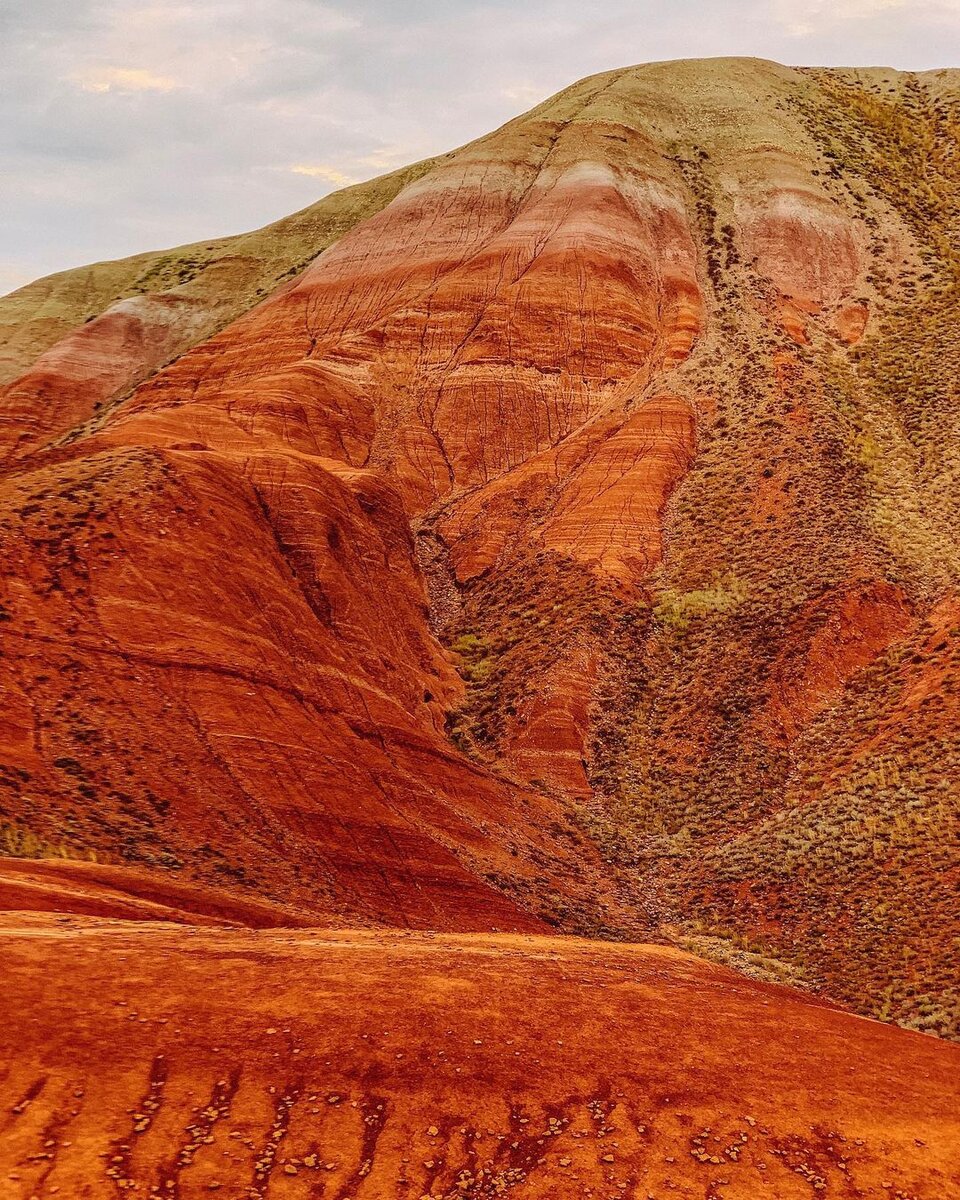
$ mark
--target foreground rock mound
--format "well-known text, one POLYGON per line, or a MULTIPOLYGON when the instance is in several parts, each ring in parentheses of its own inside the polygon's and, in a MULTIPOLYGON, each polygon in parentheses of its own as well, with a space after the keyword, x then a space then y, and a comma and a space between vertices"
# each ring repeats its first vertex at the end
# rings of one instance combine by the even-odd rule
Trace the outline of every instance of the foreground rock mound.
POLYGON ((6 1195, 233 1197, 548 1197, 631 1196, 806 1199, 818 1195, 943 1200, 960 1189, 960 1048, 863 1020, 663 947, 623 946, 531 937, 181 930, 112 922, 15 918, 2 931, 5 983, 0 1003, 0 1043, 8 1068, 0 1085, 0 1181, 6 1195))

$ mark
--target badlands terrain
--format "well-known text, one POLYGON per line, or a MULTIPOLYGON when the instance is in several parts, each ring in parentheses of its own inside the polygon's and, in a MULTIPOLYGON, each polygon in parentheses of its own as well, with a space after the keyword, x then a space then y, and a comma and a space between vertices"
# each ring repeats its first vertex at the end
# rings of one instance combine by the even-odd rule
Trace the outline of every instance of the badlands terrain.
POLYGON ((338 193, 263 230, 53 275, 0 299, 0 947, 0 1196, 23 1197, 622 1197, 721 1200, 815 1196, 948 1200, 960 1191, 960 530, 960 71, 823 70, 731 58, 633 67, 585 79, 472 145, 338 193))

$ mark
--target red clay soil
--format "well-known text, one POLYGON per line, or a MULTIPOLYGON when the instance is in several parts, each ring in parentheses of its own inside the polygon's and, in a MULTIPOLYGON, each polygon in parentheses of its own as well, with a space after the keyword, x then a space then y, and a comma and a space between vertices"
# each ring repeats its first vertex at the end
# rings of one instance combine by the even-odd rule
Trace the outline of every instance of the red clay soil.
POLYGON ((141 869, 64 860, 0 858, 0 911, 30 911, 63 913, 130 920, 169 921, 185 924, 215 925, 234 924, 257 929, 290 926, 315 927, 318 919, 293 906, 283 906, 239 895, 231 891, 192 884, 173 875, 141 869))
POLYGON ((591 910, 590 924, 630 922, 601 880, 600 856, 577 836, 565 804, 531 783, 546 780, 583 792, 590 658, 557 664, 540 710, 525 714, 497 765, 472 763, 447 739, 447 717, 463 700, 464 684, 428 626, 429 600, 416 563, 410 523, 453 495, 466 507, 443 512, 451 578, 459 585, 512 545, 566 555, 629 591, 661 557, 660 509, 693 455, 695 419, 689 402, 668 394, 643 395, 651 379, 685 360, 701 323, 696 247, 686 221, 681 180, 637 130, 614 143, 599 105, 615 77, 578 88, 547 115, 533 115, 445 159, 252 311, 166 366, 115 407, 98 415, 97 400, 114 391, 124 353, 131 378, 154 369, 141 343, 98 321, 70 335, 60 357, 82 377, 87 363, 111 372, 109 387, 91 379, 90 403, 50 374, 59 352, 7 388, 3 429, 10 461, 0 484, 0 532, 11 585, 3 591, 4 815, 54 847, 62 841, 109 861, 184 870, 208 884, 229 884, 342 921, 459 929, 536 928, 534 911, 591 910))
POLYGON ((699 1200, 806 1200, 815 1197, 945 1200, 960 1193, 960 1048, 846 1014, 782 988, 756 983, 669 948, 511 935, 432 935, 377 932, 207 930, 34 915, 10 916, 3 923, 4 984, 0 998, 0 1193, 9 1199, 226 1196, 234 1200, 393 1200, 398 1197, 616 1197, 699 1200))

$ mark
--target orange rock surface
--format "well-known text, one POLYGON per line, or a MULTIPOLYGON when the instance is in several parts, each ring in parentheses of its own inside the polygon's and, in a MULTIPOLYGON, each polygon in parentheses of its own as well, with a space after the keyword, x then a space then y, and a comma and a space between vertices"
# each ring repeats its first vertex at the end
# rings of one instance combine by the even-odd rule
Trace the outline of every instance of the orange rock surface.
POLYGON ((582 1197, 615 1194, 793 1200, 819 1194, 942 1200, 960 1188, 960 1048, 850 1016, 781 988, 757 984, 672 949, 517 936, 197 930, 68 919, 13 917, 1 928, 6 980, 0 1001, 2 1053, 0 1175, 7 1195, 111 1196, 378 1197, 582 1197))

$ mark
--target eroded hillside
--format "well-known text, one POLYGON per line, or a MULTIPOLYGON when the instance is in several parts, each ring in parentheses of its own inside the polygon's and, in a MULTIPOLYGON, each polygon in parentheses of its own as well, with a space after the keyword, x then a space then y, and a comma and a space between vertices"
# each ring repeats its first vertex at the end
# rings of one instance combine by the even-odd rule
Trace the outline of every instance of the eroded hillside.
MULTIPOLYGON (((363 193, 297 233, 296 251, 270 252, 239 286, 206 269, 200 327, 168 272, 194 252, 147 259, 98 287, 97 320, 71 299, 45 327, 48 284, 16 294, 14 352, 44 351, 3 393, 3 659, 3 836, 11 853, 92 858, 105 867, 164 873, 330 920, 456 929, 535 927, 665 937, 758 974, 813 987, 860 1010, 947 1035, 958 1028, 960 669, 960 324, 960 74, 790 69, 751 59, 631 67, 583 81, 481 140, 363 193), (118 328, 133 291, 171 316, 160 341, 118 328)), ((61 297, 81 287, 76 272, 56 285, 61 297)))

